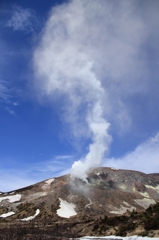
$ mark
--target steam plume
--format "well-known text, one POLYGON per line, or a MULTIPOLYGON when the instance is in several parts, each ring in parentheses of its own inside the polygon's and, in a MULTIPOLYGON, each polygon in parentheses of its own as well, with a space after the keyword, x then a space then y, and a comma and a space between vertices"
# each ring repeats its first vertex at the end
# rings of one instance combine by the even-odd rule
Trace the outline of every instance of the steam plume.
POLYGON ((109 142, 110 138, 108 134, 109 123, 103 118, 103 113, 101 108, 101 104, 102 103, 98 102, 93 106, 93 108, 91 111, 88 115, 88 125, 92 134, 93 143, 89 145, 89 152, 84 159, 78 161, 73 164, 71 173, 72 177, 76 177, 81 178, 86 181, 86 171, 91 167, 98 166, 102 161, 105 153, 108 147, 109 142))
POLYGON ((109 122, 121 132, 126 131, 130 128, 133 116, 130 113, 130 108, 129 101, 132 95, 139 93, 146 93, 149 86, 148 77, 149 73, 148 62, 145 58, 141 47, 146 41, 148 33, 145 29, 145 25, 143 20, 136 10, 138 1, 113 1, 102 0, 98 1, 94 0, 73 0, 65 4, 61 5, 53 9, 42 33, 40 41, 34 53, 34 65, 37 76, 37 84, 40 94, 46 97, 51 101, 57 100, 62 102, 65 115, 65 121, 71 125, 74 137, 86 135, 91 141, 88 154, 72 165, 72 176, 74 176, 85 179, 87 171, 89 167, 99 165, 102 161, 105 154, 108 149, 111 139, 109 132, 109 122))

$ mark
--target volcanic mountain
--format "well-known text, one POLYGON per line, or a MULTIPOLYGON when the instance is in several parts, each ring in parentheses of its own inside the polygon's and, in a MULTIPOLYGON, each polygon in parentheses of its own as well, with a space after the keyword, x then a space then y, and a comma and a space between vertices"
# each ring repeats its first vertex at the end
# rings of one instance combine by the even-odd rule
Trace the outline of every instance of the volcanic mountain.
POLYGON ((159 203, 159 173, 147 174, 136 171, 114 169, 114 168, 99 167, 90 169, 87 173, 87 181, 75 178, 73 180, 69 174, 60 177, 48 179, 30 186, 10 192, 0 192, 0 239, 7 239, 6 237, 13 236, 9 239, 63 239, 79 237, 87 235, 97 236, 102 235, 125 235, 129 236, 134 234, 159 236, 159 203))

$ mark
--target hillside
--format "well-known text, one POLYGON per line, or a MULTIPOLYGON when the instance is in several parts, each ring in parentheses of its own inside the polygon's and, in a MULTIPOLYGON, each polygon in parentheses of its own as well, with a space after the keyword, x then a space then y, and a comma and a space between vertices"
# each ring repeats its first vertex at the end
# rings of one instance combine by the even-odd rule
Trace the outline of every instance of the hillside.
POLYGON ((91 169, 88 173, 87 182, 77 179, 72 179, 67 175, 56 178, 49 179, 27 187, 10 192, 4 193, 0 192, 0 239, 8 239, 12 236, 10 239, 63 239, 79 237, 89 235, 93 236, 110 235, 130 236, 136 234, 144 236, 159 236, 159 174, 145 174, 137 171, 121 170, 103 167, 91 169))

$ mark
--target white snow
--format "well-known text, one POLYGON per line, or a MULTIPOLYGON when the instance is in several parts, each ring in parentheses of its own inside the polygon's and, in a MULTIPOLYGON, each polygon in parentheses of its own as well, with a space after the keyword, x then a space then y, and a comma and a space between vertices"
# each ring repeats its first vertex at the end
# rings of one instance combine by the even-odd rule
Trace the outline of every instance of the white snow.
POLYGON ((127 237, 113 236, 98 237, 85 236, 87 237, 84 237, 78 238, 78 240, 83 239, 83 240, 96 239, 112 239, 110 240, 114 239, 127 240, 151 240, 149 239, 155 240, 159 240, 159 238, 152 238, 146 237, 132 236, 127 237))
POLYGON ((0 202, 4 200, 7 200, 11 203, 15 202, 20 201, 21 197, 21 194, 15 194, 17 195, 10 196, 0 197, 0 202))
POLYGON ((150 185, 145 185, 146 188, 150 188, 158 192, 159 190, 159 185, 158 185, 155 187, 154 187, 150 185))
POLYGON ((50 179, 45 181, 49 186, 54 180, 54 178, 52 178, 50 179))
POLYGON ((131 205, 125 201, 123 201, 123 204, 129 207, 131 207, 131 205))
MULTIPOLYGON (((117 210, 113 211, 110 211, 110 213, 115 214, 124 214, 127 210, 131 212, 134 210, 136 210, 136 208, 135 207, 130 205, 126 207, 125 207, 121 205, 120 204, 120 208, 119 209, 115 208, 117 210)), ((125 202, 124 203, 126 206, 125 202)))
POLYGON ((60 207, 57 211, 58 216, 66 218, 70 218, 72 216, 77 215, 76 211, 74 210, 75 206, 75 204, 71 203, 66 202, 68 201, 63 200, 60 198, 59 197, 60 203, 60 207))
POLYGON ((154 199, 142 198, 144 199, 136 199, 134 200, 137 204, 146 209, 152 204, 155 204, 156 203, 154 199))
POLYGON ((43 190, 49 189, 50 188, 50 184, 54 181, 54 178, 53 178, 46 180, 44 185, 42 187, 43 190))
POLYGON ((150 198, 149 194, 146 192, 139 192, 141 195, 147 198, 150 198))
POLYGON ((26 218, 20 219, 22 221, 28 221, 33 219, 41 212, 39 211, 41 210, 37 209, 35 214, 32 216, 30 216, 26 218))
POLYGON ((11 212, 5 213, 1 215, 0 216, 0 217, 5 218, 10 216, 16 213, 12 211, 11 212))
POLYGON ((111 169, 116 171, 120 169, 115 168, 111 168, 111 169))

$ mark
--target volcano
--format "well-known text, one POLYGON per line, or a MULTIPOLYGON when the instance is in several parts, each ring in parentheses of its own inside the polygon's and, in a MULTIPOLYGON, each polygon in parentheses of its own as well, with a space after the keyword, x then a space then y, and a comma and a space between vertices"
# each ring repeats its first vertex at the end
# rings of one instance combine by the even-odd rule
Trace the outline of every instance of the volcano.
POLYGON ((103 167, 91 168, 87 173, 87 182, 77 178, 72 179, 69 174, 55 178, 48 179, 30 186, 10 192, 0 192, 0 239, 8 239, 7 237, 11 236, 10 239, 64 239, 77 238, 88 235, 93 236, 101 236, 113 235, 128 236, 136 235, 159 237, 159 173, 147 174, 141 172, 103 167), (21 238, 16 237, 21 235, 21 238))

